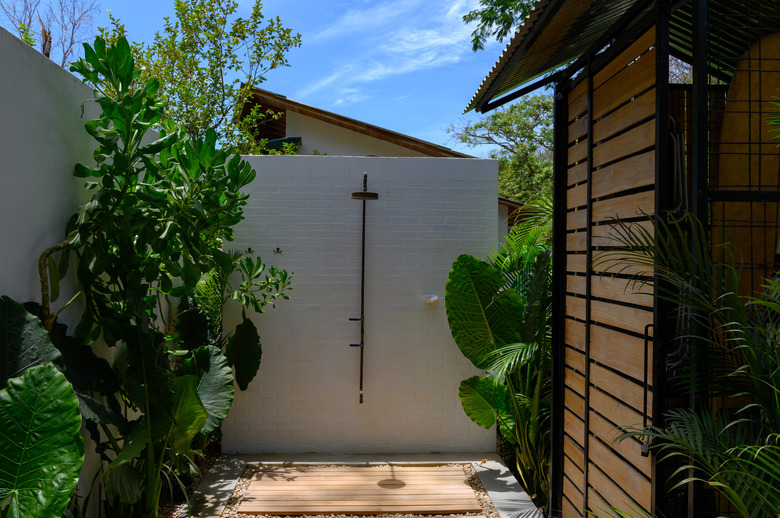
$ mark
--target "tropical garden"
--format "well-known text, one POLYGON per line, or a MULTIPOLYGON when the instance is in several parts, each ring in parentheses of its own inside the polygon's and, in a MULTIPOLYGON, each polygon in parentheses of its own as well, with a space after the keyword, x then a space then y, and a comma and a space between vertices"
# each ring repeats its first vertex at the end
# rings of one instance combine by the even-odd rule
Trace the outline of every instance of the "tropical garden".
POLYGON ((234 226, 242 219, 247 195, 240 192, 256 174, 240 156, 220 149, 213 129, 192 137, 185 127, 165 117, 165 104, 156 97, 160 83, 154 78, 143 79, 125 38, 109 45, 100 37, 71 68, 93 87, 100 115, 86 124, 86 130, 96 141, 94 165, 77 164, 74 175, 83 179, 91 198, 67 222, 65 239, 45 250, 40 258, 41 303, 22 305, 4 296, 0 301, 0 349, 3 355, 0 400, 3 435, 0 448, 4 468, 0 473, 2 516, 80 516, 92 500, 104 516, 157 516, 161 494, 183 484, 183 479, 197 471, 196 459, 219 439, 220 424, 230 409, 235 384, 243 391, 258 372, 262 351, 258 331, 247 315, 287 297, 292 275, 229 249, 234 226), (83 500, 73 493, 84 457, 84 443, 79 434, 82 419, 102 464, 83 500), (242 321, 233 329, 222 328, 223 307, 232 302, 242 307, 242 321), (60 281, 69 273, 77 279, 78 291, 55 310, 53 306, 60 297, 60 281), (78 305, 82 315, 73 330, 58 322, 60 312, 78 305))

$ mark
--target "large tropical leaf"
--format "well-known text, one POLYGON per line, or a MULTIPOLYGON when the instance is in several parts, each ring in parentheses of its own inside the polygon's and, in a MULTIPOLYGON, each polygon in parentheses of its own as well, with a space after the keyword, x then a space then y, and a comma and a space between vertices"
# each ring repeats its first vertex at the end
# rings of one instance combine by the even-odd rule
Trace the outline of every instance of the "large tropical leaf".
POLYGON ((68 381, 51 363, 29 368, 22 377, 9 380, 6 388, 0 391, 0 492, 0 508, 5 508, 4 515, 15 517, 59 517, 66 506, 77 483, 84 456, 84 444, 79 432, 81 423, 77 399, 68 381))
POLYGON ((6 296, 1 296, 0 301, 0 388, 4 388, 9 379, 18 377, 30 367, 47 363, 59 357, 60 353, 52 344, 48 334, 38 318, 26 311, 23 306, 6 296))
POLYGON ((251 320, 244 318, 243 322, 237 326, 235 333, 229 339, 226 350, 226 357, 235 370, 235 376, 236 382, 242 391, 247 389, 248 385, 258 372, 262 357, 262 348, 259 335, 255 326, 251 320))
POLYGON ((198 380, 197 391, 204 408, 208 413, 208 417, 200 432, 205 435, 216 429, 227 415, 231 407, 234 395, 233 373, 228 364, 227 359, 217 347, 207 346, 195 350, 192 357, 185 362, 186 373, 195 375, 198 380))
POLYGON ((507 411, 507 387, 494 379, 480 376, 474 376, 461 382, 459 389, 459 394, 463 408, 468 417, 478 425, 485 428, 490 428, 496 421, 496 413, 507 411))
POLYGON ((169 434, 169 443, 173 450, 180 453, 188 452, 193 438, 203 427, 209 416, 198 395, 198 380, 195 376, 187 375, 171 378, 169 384, 173 392, 173 425, 169 434))
POLYGON ((505 282, 501 272, 490 264, 467 254, 463 254, 456 259, 450 272, 445 291, 445 307, 448 321, 453 338, 463 354, 478 368, 486 368, 489 362, 486 355, 505 344, 519 341, 519 318, 525 308, 521 299, 512 289, 500 291, 505 282))

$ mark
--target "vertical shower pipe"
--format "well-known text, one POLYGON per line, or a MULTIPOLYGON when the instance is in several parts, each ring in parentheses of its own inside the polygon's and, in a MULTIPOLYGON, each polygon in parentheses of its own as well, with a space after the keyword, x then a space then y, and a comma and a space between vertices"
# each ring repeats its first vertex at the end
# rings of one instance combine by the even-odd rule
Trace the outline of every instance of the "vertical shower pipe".
MULTIPOLYGON (((365 315, 364 311, 365 305, 365 241, 366 219, 366 200, 378 200, 378 194, 374 192, 367 192, 367 173, 363 174, 363 190, 358 192, 353 192, 351 195, 352 199, 362 200, 362 247, 361 270, 361 290, 360 313, 359 322, 360 320, 360 342, 359 344, 360 352, 359 399, 359 404, 363 403, 364 344, 365 326, 365 315)), ((359 319, 349 319, 353 321, 359 319)))

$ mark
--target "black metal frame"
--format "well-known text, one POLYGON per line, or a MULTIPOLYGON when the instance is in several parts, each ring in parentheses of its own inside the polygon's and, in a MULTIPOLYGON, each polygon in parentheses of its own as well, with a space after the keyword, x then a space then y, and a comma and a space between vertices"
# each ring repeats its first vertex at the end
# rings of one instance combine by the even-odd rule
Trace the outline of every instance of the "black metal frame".
MULTIPOLYGON (((656 108, 655 209, 655 218, 665 218, 672 205, 670 194, 671 181, 668 164, 670 163, 669 126, 669 39, 671 8, 671 0, 657 0, 655 21, 656 25, 656 108)), ((659 286, 655 281, 653 329, 653 426, 663 425, 657 421, 665 414, 666 352, 670 334, 668 322, 671 315, 670 303, 658 296, 659 286)), ((664 468, 654 456, 651 471, 652 496, 651 513, 655 515, 666 516, 663 503, 668 490, 664 468)))
MULTIPOLYGON (((551 517, 559 517, 563 498, 563 442, 565 390, 564 386, 565 366, 565 314, 566 284, 565 275, 553 275, 553 307, 559 310, 553 312, 554 318, 552 329, 552 358, 553 366, 552 375, 553 397, 551 425, 553 432, 553 443, 551 447, 551 471, 549 512, 551 517)), ((568 104, 566 95, 568 87, 559 83, 555 89, 554 109, 553 208, 553 272, 566 272, 566 200, 567 180, 566 182, 568 104)))

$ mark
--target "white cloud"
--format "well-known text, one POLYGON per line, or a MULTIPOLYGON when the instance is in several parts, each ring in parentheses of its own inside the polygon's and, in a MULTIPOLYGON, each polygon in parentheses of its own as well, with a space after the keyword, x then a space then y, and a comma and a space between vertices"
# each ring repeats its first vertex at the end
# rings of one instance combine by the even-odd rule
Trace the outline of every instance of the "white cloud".
POLYGON ((470 36, 471 29, 463 23, 461 16, 478 5, 478 0, 451 0, 441 3, 418 0, 397 0, 370 5, 364 9, 352 8, 333 25, 309 38, 308 43, 322 47, 331 46, 339 50, 331 61, 339 61, 338 65, 330 75, 302 88, 296 95, 299 100, 326 89, 337 95, 335 103, 342 106, 367 100, 370 96, 360 91, 365 84, 417 71, 455 64, 471 53, 470 36))

